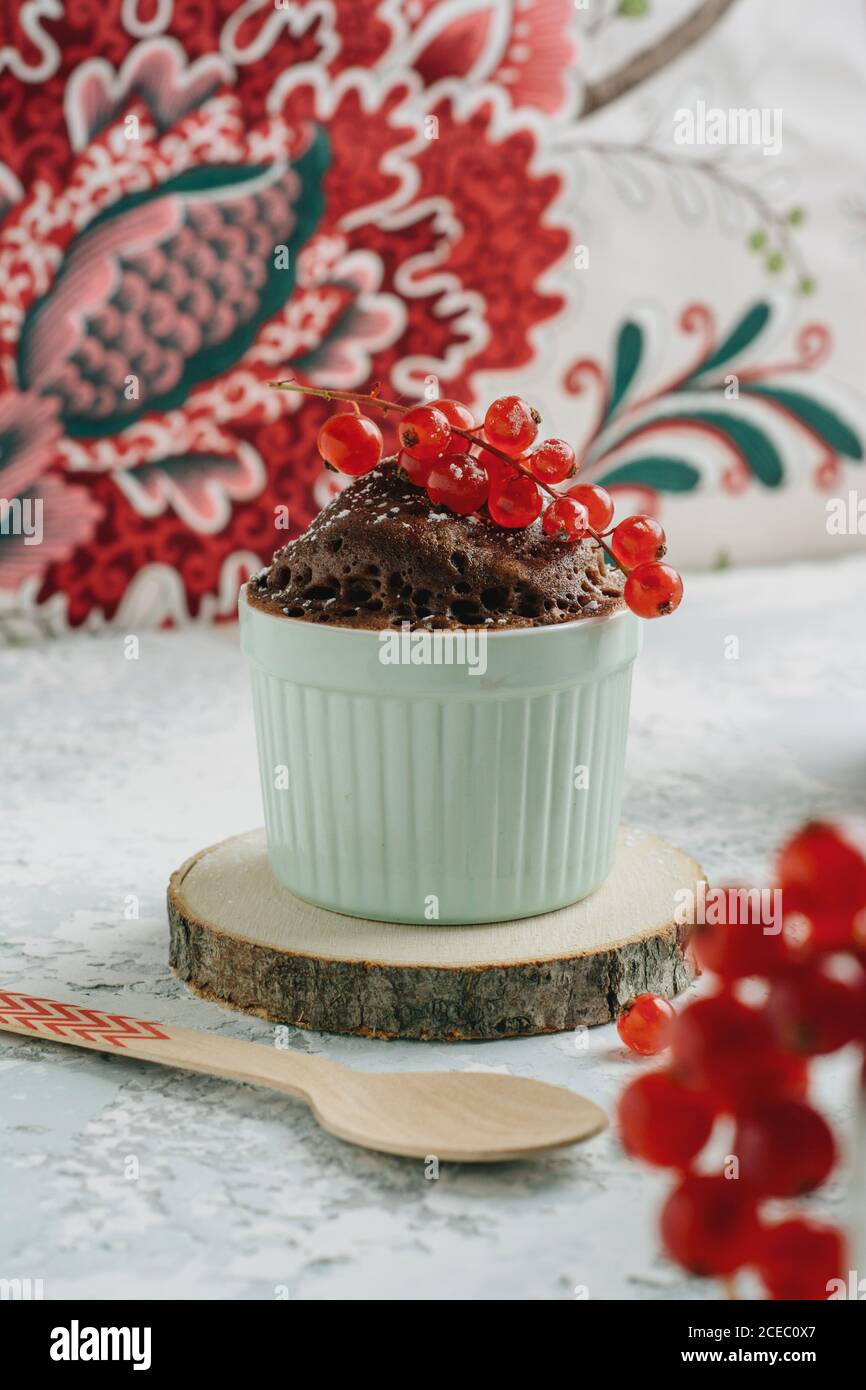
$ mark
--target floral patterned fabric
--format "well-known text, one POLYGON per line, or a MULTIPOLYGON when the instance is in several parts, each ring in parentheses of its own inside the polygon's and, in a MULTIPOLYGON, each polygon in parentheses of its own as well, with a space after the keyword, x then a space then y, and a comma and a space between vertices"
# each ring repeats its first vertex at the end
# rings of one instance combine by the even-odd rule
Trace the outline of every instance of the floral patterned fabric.
POLYGON ((811 230, 810 187, 819 188, 827 131, 797 132, 797 117, 814 97, 808 77, 775 96, 737 69, 734 54, 768 52, 795 9, 835 55, 837 89, 859 92, 856 66, 848 73, 844 29, 857 7, 841 0, 836 41, 799 0, 775 21, 758 0, 673 4, 663 17, 635 0, 591 7, 546 0, 28 0, 0 15, 0 483, 0 633, 11 638, 116 622, 129 626, 232 617, 240 581, 307 524, 340 483, 321 469, 314 438, 330 407, 268 388, 276 377, 420 397, 431 384, 470 401, 520 389, 580 451, 584 472, 663 517, 679 561, 703 564, 826 550, 825 499, 857 484, 866 417, 850 292, 839 281, 862 274, 856 187, 848 187, 848 266, 840 269, 832 232, 811 230), (777 194, 764 176, 774 159, 754 150, 681 149, 670 140, 671 114, 699 95, 722 106, 781 105, 787 125, 777 164, 794 182, 777 194), (10 502, 41 508, 40 544, 10 525, 10 502))

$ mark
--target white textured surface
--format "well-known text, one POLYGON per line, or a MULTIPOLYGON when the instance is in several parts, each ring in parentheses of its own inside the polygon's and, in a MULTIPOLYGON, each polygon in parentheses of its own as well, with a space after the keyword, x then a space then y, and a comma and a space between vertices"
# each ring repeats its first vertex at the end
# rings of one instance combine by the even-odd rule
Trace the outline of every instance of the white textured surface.
MULTIPOLYGON (((624 1159, 611 1133, 572 1151, 497 1171, 445 1165, 438 1181, 425 1180, 423 1166, 354 1150, 320 1132, 300 1105, 278 1095, 0 1035, 0 1277, 43 1278, 47 1297, 273 1297, 284 1288, 292 1298, 572 1298, 575 1285, 587 1285, 591 1298, 715 1297, 715 1288, 687 1280, 659 1256, 654 1227, 656 1206, 668 1180, 624 1159)), ((143 635, 139 662, 124 660, 121 636, 5 652, 0 661, 0 715, 6 739, 0 853, 3 893, 0 983, 13 987, 259 1041, 273 1036, 269 1025, 190 998, 167 972, 164 891, 170 871, 195 849, 255 824, 261 815, 249 696, 233 630, 143 635), (127 894, 140 899, 140 920, 124 918, 127 894)), ((787 828, 812 811, 866 806, 866 721, 863 714, 866 564, 856 559, 833 565, 708 576, 689 582, 687 603, 676 619, 652 624, 636 672, 624 815, 630 824, 662 834, 697 857, 712 879, 766 875, 769 852, 787 828), (725 640, 739 637, 739 660, 725 659, 725 640)), ((494 1067, 571 1086, 607 1107, 640 1065, 623 1053, 612 1027, 591 1032, 585 1051, 568 1035, 468 1045, 396 1044, 291 1032, 290 1045, 364 1068, 494 1067)), ((845 1057, 821 1063, 816 1094, 833 1120, 845 1123, 852 1077, 845 1057)), ((843 1215, 844 1174, 814 1205, 843 1215)))

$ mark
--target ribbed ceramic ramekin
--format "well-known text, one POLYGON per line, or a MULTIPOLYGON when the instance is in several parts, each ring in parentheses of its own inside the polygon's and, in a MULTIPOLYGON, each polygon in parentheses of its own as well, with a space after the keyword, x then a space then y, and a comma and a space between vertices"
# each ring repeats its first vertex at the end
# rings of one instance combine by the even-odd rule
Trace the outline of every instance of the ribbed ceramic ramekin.
POLYGON ((409 636, 322 625, 271 615, 250 604, 242 590, 240 608, 243 647, 251 668, 258 750, 269 856, 274 873, 294 893, 328 909, 373 919, 436 924, 504 920, 541 913, 583 898, 601 884, 612 866, 620 810, 632 668, 640 643, 639 622, 628 612, 559 625, 486 633, 483 648, 449 649, 456 664, 436 664, 435 647, 428 643, 426 662, 409 636))

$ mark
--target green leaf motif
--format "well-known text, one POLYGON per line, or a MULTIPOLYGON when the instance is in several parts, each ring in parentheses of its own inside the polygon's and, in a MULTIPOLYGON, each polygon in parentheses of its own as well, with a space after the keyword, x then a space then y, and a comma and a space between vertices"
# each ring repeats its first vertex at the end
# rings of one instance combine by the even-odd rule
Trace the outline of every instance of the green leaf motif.
MULTIPOLYGON (((783 476, 783 466, 778 451, 764 432, 751 423, 733 417, 730 411, 701 410, 690 412, 674 412, 656 417, 652 421, 653 426, 675 425, 683 421, 710 428, 727 437, 741 453, 754 476, 767 487, 776 487, 781 483, 783 476)), ((608 453, 641 433, 643 426, 637 426, 609 445, 604 452, 608 453)))
MULTIPOLYGON (((650 421, 653 429, 691 424, 718 433, 736 449, 755 478, 767 488, 779 488, 785 474, 781 455, 767 432, 751 421, 742 419, 730 409, 673 410, 650 421)), ((850 424, 833 409, 798 390, 745 382, 740 385, 741 395, 776 406, 815 435, 834 453, 856 461, 864 460, 864 443, 850 424)), ((648 455, 632 459, 599 476, 598 481, 608 486, 635 484, 666 492, 689 492, 700 485, 701 470, 683 459, 665 455, 648 455)), ((687 392, 715 390, 713 385, 701 386, 701 378, 743 353, 765 329, 771 314, 771 304, 761 301, 752 305, 722 340, 676 389, 687 392)), ((605 424, 616 414, 636 374, 644 348, 644 334, 638 323, 626 320, 618 333, 610 397, 604 417, 605 424)), ((604 457, 645 432, 646 424, 633 426, 601 450, 604 457)))
POLYGON ((733 418, 729 412, 703 411, 675 418, 693 420, 707 425, 726 435, 741 452, 754 476, 767 487, 778 487, 782 481, 784 472, 782 461, 777 450, 765 433, 750 422, 733 418))
POLYGON ((609 419, 616 411, 633 380, 641 359, 643 348, 643 332, 640 326, 632 321, 627 321, 622 326, 618 335, 616 349, 612 391, 605 413, 605 419, 609 419))
POLYGON ((657 491, 680 493, 691 491, 699 485, 700 473, 696 467, 675 457, 657 456, 647 456, 628 461, 595 480, 604 487, 629 484, 647 487, 657 491))
POLYGON ((817 401, 798 392, 780 388, 741 384, 740 389, 742 393, 776 402, 796 418, 815 431, 831 449, 845 457, 856 460, 863 460, 863 446, 858 436, 839 416, 817 401))
POLYGON ((701 363, 687 380, 691 382, 716 367, 720 366, 743 351, 764 329, 769 319, 771 311, 768 303, 760 302, 752 306, 718 347, 701 363))

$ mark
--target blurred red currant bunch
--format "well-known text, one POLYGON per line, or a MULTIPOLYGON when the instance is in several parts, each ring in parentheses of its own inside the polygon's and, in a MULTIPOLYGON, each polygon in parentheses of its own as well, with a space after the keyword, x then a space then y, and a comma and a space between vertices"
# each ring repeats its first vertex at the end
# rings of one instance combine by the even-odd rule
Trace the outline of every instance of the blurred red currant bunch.
POLYGON ((836 1165, 838 1146, 829 1123, 807 1099, 809 1059, 852 1045, 866 1046, 866 827, 861 823, 810 823, 784 845, 776 862, 782 913, 761 917, 758 890, 717 890, 723 909, 692 928, 691 945, 700 968, 716 977, 716 992, 690 1003, 670 1020, 668 1002, 651 995, 637 996, 618 1022, 620 1035, 631 1049, 647 1056, 670 1047, 667 1069, 642 1075, 628 1085, 618 1101, 618 1127, 624 1148, 644 1162, 677 1171, 677 1183, 664 1204, 660 1221, 662 1241, 669 1256, 694 1275, 727 1277, 746 1267, 756 1271, 771 1299, 826 1299, 847 1281, 846 1243, 841 1231, 796 1214, 778 1222, 767 1215, 767 1203, 809 1194, 826 1181, 836 1165), (733 1140, 724 1173, 695 1170, 719 1119, 733 1123, 733 1140), (740 986, 746 979, 763 982, 761 1005, 745 1002, 740 986), (794 916, 802 929, 790 934, 784 929, 794 916))
POLYGON ((598 485, 579 484, 560 494, 554 488, 575 476, 579 467, 572 446, 557 437, 536 442, 541 416, 526 400, 512 394, 492 401, 480 426, 470 409, 457 400, 441 398, 408 407, 370 394, 305 386, 289 381, 272 385, 342 402, 350 407, 326 420, 318 435, 318 451, 328 467, 356 477, 368 473, 381 462, 384 447, 381 432, 375 422, 360 413, 360 406, 398 415, 399 467, 415 486, 426 489, 431 501, 462 516, 485 510, 495 524, 506 529, 524 529, 540 519, 543 532, 553 543, 572 544, 586 538, 594 540, 626 575, 623 597, 628 607, 639 616, 651 619, 674 612, 681 602, 683 587, 679 573, 663 561, 667 544, 662 527, 650 516, 628 516, 611 531, 614 508, 610 495, 598 485))

